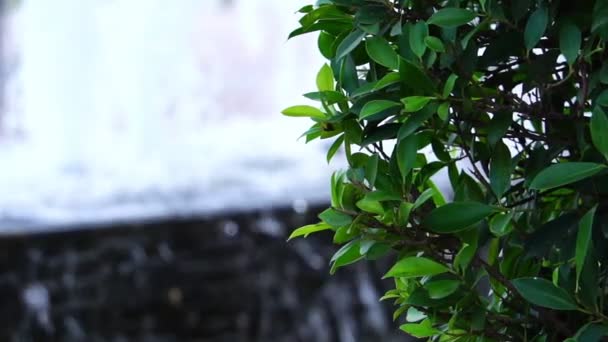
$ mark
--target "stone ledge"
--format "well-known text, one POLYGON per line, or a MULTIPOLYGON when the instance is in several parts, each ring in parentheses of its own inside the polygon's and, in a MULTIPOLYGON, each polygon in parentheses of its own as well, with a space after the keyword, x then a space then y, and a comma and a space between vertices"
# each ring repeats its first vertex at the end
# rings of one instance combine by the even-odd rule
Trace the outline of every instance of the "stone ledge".
POLYGON ((3 237, 0 241, 0 317, 0 341, 23 341, 31 338, 36 341, 275 341, 387 341, 394 331, 390 316, 390 307, 377 302, 386 284, 380 283, 381 266, 373 263, 354 265, 355 271, 347 270, 330 277, 328 273, 328 261, 335 248, 327 236, 317 236, 286 243, 285 239, 292 228, 316 221, 318 207, 300 215, 289 209, 245 212, 227 215, 122 224, 101 229, 84 229, 42 234, 3 237))

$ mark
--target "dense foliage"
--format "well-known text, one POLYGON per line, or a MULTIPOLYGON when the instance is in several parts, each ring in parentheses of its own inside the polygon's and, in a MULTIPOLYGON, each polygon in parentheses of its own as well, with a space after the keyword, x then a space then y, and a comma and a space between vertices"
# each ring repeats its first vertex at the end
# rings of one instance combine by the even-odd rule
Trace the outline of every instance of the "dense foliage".
POLYGON ((287 108, 283 115, 310 117, 315 123, 305 134, 306 140, 333 139, 328 161, 343 147, 349 168, 335 173, 331 180, 331 207, 320 215, 321 223, 295 230, 292 238, 322 231, 332 231, 335 243, 342 245, 333 257, 331 271, 364 259, 392 258, 396 261, 385 277, 394 279, 395 287, 382 298, 394 301, 401 329, 414 336, 441 341, 599 341, 608 331, 607 289, 608 237, 608 116, 608 65, 605 45, 608 40, 608 0, 326 0, 302 8, 300 25, 290 37, 312 32, 318 33, 318 49, 329 61, 316 76, 318 90, 304 96, 320 102, 318 107, 304 105, 287 108), (434 181, 448 178, 452 191, 441 191, 434 181))

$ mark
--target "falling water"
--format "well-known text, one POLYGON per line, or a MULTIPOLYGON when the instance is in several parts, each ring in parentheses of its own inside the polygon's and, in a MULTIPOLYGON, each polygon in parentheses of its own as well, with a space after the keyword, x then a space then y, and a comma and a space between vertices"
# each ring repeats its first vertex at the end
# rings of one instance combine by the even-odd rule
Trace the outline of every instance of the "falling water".
POLYGON ((11 82, 21 95, 11 97, 6 119, 14 130, 21 132, 20 139, 5 138, 0 145, 0 185, 12 195, 0 196, 0 206, 6 216, 34 216, 41 221, 90 220, 164 213, 190 212, 252 205, 243 198, 262 198, 261 204, 325 197, 328 168, 323 162, 322 146, 306 146, 296 139, 307 127, 307 122, 283 118, 278 113, 284 107, 297 103, 301 93, 314 89, 314 75, 321 63, 316 54, 314 37, 287 42, 287 34, 297 23, 296 4, 279 0, 268 1, 130 0, 24 0, 14 15, 12 31, 19 62, 11 82))

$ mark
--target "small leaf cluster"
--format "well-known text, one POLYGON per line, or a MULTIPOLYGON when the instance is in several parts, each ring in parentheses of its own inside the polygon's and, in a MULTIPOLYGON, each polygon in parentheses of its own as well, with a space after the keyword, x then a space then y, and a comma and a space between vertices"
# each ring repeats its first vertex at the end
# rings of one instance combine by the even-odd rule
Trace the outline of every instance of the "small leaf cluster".
POLYGON ((385 274, 395 285, 381 299, 395 301, 395 319, 405 333, 435 341, 600 341, 608 332, 607 290, 608 286, 608 67, 608 0, 323 0, 300 9, 300 25, 289 37, 312 33, 318 36, 318 51, 328 60, 316 77, 317 89, 304 95, 318 106, 299 105, 285 109, 283 115, 310 118, 314 123, 303 135, 307 142, 318 139, 332 139, 327 161, 343 150, 349 168, 335 172, 331 179, 331 207, 319 215, 320 223, 295 230, 291 238, 329 231, 339 248, 331 260, 331 272, 359 261, 387 258, 395 263, 385 274))

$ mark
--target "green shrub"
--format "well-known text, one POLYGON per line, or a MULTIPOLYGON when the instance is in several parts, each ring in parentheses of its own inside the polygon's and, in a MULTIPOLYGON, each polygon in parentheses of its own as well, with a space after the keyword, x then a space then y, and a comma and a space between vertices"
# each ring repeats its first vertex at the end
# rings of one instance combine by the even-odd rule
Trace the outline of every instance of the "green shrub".
POLYGON ((607 170, 608 142, 608 66, 605 45, 608 38, 608 0, 327 0, 301 8, 301 25, 289 37, 317 32, 319 52, 330 61, 317 73, 317 91, 304 95, 320 103, 318 107, 296 106, 284 110, 285 115, 311 118, 315 124, 304 134, 307 142, 318 138, 335 140, 327 155, 328 160, 343 147, 349 168, 335 173, 331 180, 331 207, 320 215, 321 223, 295 230, 292 238, 326 230, 333 233, 335 243, 342 245, 331 260, 331 272, 354 262, 389 257, 396 261, 385 277, 394 279, 395 287, 382 298, 394 301, 401 329, 414 336, 442 341, 599 341, 608 331, 606 301, 608 250, 608 174, 607 170), (453 191, 443 193, 435 183, 444 179, 453 191))

